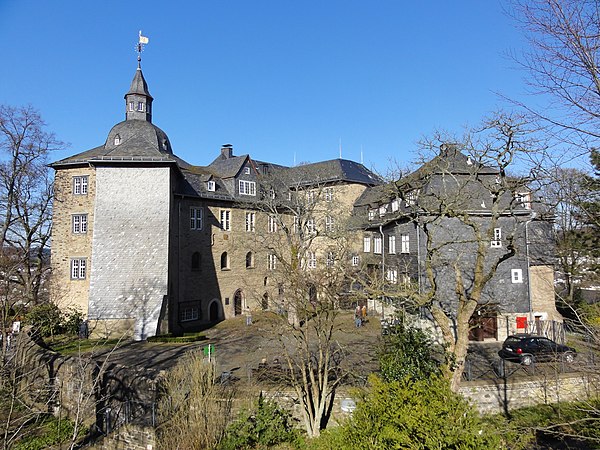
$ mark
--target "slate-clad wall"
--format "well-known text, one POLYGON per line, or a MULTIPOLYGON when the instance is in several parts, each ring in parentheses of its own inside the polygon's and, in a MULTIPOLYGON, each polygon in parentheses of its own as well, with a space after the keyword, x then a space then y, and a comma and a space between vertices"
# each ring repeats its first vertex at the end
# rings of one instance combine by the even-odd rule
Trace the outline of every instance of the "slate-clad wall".
POLYGON ((90 288, 89 318, 93 321, 97 319, 124 319, 136 317, 134 328, 134 338, 143 339, 156 334, 160 312, 168 293, 169 217, 171 198, 170 168, 166 167, 137 168, 117 167, 98 167, 96 171, 96 189, 95 217, 92 252, 93 269, 91 273, 90 288))

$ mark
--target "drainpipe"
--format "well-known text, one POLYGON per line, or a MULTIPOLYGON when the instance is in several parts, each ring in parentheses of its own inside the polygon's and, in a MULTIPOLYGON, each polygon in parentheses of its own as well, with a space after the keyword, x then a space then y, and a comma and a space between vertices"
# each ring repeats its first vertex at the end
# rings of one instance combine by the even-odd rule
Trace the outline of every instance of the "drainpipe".
MULTIPOLYGON (((385 284, 385 237, 383 231, 383 227, 381 224, 379 227, 382 243, 381 247, 382 255, 382 261, 381 265, 382 271, 382 286, 386 285, 385 284)), ((384 311, 385 297, 382 292, 381 304, 382 302, 382 320, 385 319, 384 311)))
POLYGON ((415 223, 416 232, 417 248, 417 269, 418 287, 418 291, 419 295, 420 295, 422 291, 421 282, 421 259, 420 236, 420 225, 418 216, 417 214, 417 219, 415 223))
POLYGON ((527 273, 528 295, 529 322, 529 328, 533 322, 533 312, 532 299, 531 282, 530 261, 529 244, 530 246, 529 238, 528 225, 536 218, 536 213, 532 211, 531 218, 525 222, 525 238, 527 273))

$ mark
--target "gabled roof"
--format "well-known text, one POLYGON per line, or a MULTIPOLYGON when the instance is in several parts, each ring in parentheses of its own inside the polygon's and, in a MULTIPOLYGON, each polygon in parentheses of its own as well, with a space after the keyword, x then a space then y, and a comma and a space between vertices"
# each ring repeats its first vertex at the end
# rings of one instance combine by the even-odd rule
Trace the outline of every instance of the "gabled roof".
POLYGON ((397 181, 397 186, 405 188, 408 186, 416 187, 422 183, 422 181, 434 175, 447 174, 462 175, 471 175, 475 174, 484 175, 497 175, 499 170, 484 165, 476 161, 460 152, 457 145, 453 144, 442 144, 440 153, 430 160, 421 165, 418 169, 397 181))
POLYGON ((236 176, 240 171, 246 162, 249 158, 249 155, 233 156, 227 158, 220 154, 207 168, 213 173, 217 176, 224 178, 231 178, 236 176))

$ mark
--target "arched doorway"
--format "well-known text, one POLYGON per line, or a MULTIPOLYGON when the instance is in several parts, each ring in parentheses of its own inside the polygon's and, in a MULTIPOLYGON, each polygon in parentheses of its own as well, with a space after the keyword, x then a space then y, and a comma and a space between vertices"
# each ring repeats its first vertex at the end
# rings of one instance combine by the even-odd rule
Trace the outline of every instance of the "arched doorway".
POLYGON ((209 310, 209 321, 211 322, 215 322, 219 321, 219 306, 217 301, 213 301, 210 305, 209 310))
POLYGON ((243 314, 242 313, 243 293, 241 289, 240 289, 235 292, 234 297, 234 314, 235 316, 243 314))

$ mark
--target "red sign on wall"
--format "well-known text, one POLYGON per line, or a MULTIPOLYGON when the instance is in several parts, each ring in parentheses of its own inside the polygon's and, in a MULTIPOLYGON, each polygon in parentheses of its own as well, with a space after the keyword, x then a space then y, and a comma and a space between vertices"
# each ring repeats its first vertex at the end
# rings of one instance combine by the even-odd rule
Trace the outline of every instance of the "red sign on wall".
POLYGON ((516 325, 517 329, 526 329, 527 327, 527 317, 517 317, 516 320, 516 325))

